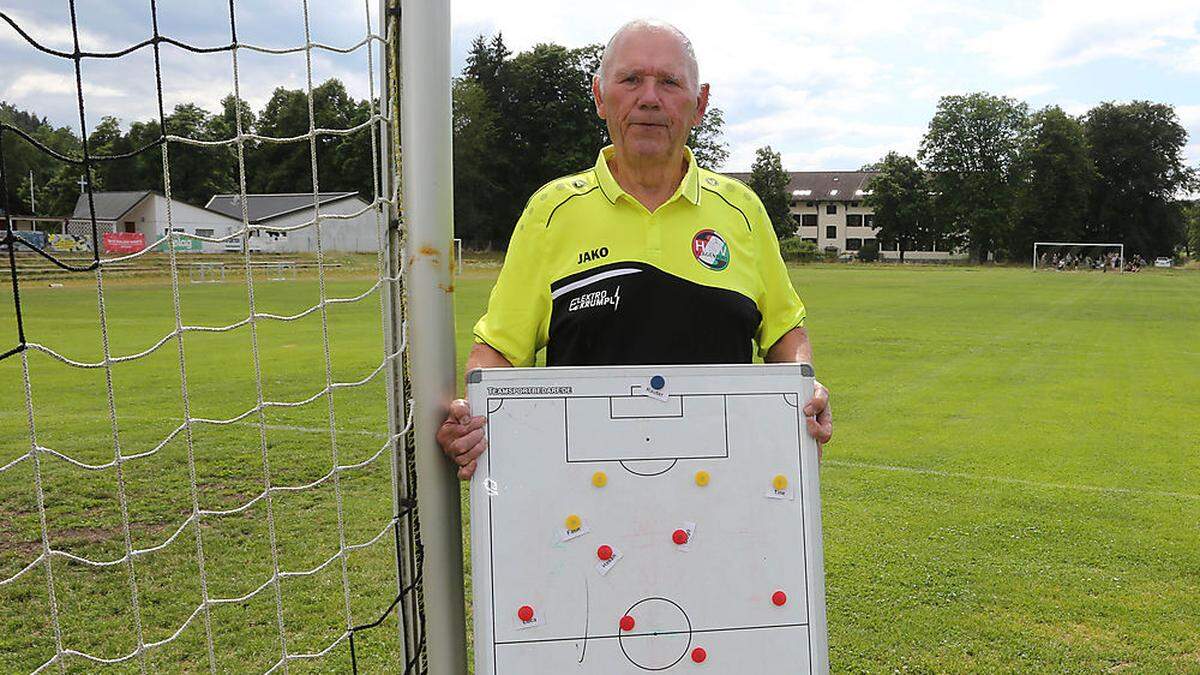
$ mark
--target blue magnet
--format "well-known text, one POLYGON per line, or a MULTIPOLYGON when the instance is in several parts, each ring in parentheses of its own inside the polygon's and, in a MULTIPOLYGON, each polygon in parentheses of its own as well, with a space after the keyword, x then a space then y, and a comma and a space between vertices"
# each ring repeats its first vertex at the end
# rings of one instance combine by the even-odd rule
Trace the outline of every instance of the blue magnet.
POLYGON ((651 388, 656 390, 660 390, 664 387, 665 383, 665 379, 660 375, 656 375, 651 378, 650 382, 651 388))

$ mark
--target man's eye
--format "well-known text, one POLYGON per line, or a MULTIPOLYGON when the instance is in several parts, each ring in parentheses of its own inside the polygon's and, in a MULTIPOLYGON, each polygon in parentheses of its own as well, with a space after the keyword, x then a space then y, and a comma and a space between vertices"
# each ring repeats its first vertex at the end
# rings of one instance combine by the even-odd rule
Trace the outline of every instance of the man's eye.
POLYGON ((665 80, 664 78, 664 83, 671 86, 678 86, 678 81, 672 78, 666 78, 665 80))

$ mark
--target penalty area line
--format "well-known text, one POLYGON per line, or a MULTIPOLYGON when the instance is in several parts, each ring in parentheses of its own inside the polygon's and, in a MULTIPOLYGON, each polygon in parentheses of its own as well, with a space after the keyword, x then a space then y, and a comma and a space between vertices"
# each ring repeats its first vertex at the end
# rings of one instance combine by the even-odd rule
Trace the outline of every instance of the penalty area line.
POLYGON ((843 468, 852 468, 904 473, 1009 484, 1048 489, 1068 490, 1116 495, 1127 495, 1146 496, 1188 500, 1200 502, 1200 494, 1133 488, 1108 487, 1091 485, 1045 482, 1010 477, 996 476, 913 467, 844 460, 826 459, 821 465, 843 468))

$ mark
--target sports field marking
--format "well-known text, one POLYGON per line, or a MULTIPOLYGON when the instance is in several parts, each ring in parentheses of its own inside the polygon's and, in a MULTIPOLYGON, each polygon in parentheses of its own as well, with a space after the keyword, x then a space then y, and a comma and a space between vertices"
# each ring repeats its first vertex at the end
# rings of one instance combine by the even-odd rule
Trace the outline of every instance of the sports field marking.
POLYGON ((903 466, 871 463, 848 460, 824 459, 822 464, 826 466, 867 469, 895 472, 909 473, 942 477, 994 482, 1050 489, 1058 489, 1113 494, 1122 494, 1148 496, 1200 501, 1200 494, 1132 488, 1121 488, 1090 485, 1043 482, 1002 476, 995 476, 903 466))

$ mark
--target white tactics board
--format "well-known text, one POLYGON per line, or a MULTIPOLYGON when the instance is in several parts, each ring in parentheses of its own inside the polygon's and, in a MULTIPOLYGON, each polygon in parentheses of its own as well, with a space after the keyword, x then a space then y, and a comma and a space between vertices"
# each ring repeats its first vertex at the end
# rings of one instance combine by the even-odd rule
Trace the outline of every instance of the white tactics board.
POLYGON ((590 673, 826 673, 828 666, 817 447, 807 432, 802 407, 813 391, 812 368, 801 364, 697 366, 492 369, 471 372, 467 394, 474 414, 486 414, 489 443, 471 483, 472 580, 474 601, 475 671, 478 675, 590 673))

